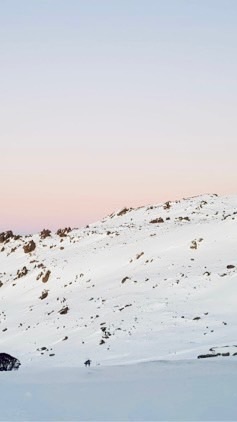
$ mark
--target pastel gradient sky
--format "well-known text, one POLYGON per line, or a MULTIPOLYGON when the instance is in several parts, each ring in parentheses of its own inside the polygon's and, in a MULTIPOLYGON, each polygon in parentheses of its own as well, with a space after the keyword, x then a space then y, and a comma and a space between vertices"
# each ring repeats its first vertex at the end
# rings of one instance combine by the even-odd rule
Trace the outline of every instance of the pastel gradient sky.
POLYGON ((66 225, 77 227, 99 219, 105 215, 124 206, 137 206, 209 192, 224 194, 237 193, 237 172, 236 168, 237 146, 237 0, 0 0, 0 107, 1 179, 0 230, 12 229, 18 232, 33 232, 45 227, 53 229, 66 225))

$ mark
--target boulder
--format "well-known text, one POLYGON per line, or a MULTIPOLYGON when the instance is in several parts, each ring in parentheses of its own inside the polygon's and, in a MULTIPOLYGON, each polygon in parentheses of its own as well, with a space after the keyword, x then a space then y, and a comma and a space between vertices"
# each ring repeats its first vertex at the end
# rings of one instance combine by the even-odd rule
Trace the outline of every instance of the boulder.
POLYGON ((25 253, 30 253, 35 250, 36 246, 35 242, 32 239, 31 241, 27 243, 27 244, 23 246, 23 249, 25 253))
POLYGON ((67 228, 61 229, 61 228, 57 230, 56 234, 60 237, 65 237, 73 230, 69 227, 65 227, 67 228))
POLYGON ((154 219, 150 221, 151 224, 164 223, 164 222, 163 218, 159 217, 159 218, 154 219))
POLYGON ((47 229, 43 229, 40 233, 40 238, 43 239, 44 239, 51 236, 51 231, 47 229))
POLYGON ((50 276, 51 272, 49 269, 42 278, 42 282, 45 283, 47 282, 50 276))
POLYGON ((12 231, 11 230, 4 232, 0 233, 0 243, 3 243, 11 238, 14 238, 14 235, 12 231))
POLYGON ((18 370, 21 364, 19 360, 16 358, 6 353, 0 353, 0 371, 5 371, 18 370))

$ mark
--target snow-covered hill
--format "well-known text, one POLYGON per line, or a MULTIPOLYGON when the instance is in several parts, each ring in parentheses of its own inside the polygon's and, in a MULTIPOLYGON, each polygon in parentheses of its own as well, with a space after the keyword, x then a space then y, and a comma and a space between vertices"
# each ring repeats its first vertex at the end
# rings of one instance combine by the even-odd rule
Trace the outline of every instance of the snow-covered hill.
POLYGON ((124 209, 82 229, 62 230, 55 234, 45 231, 32 236, 15 236, 10 233, 0 234, 0 351, 9 353, 19 358, 23 365, 82 366, 85 359, 91 358, 94 365, 125 363, 147 360, 196 358, 203 354, 218 354, 218 359, 237 359, 237 320, 237 196, 221 197, 214 195, 206 195, 178 201, 135 209, 124 209))

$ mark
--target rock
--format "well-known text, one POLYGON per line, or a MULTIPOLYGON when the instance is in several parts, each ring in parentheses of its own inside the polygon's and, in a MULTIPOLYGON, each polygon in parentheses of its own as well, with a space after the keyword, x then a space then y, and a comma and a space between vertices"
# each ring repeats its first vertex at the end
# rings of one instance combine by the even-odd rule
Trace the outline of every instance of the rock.
POLYGON ((43 239, 44 239, 51 236, 51 231, 47 229, 43 229, 40 234, 40 238, 43 239))
POLYGON ((57 230, 56 234, 60 237, 65 237, 73 230, 69 227, 65 227, 67 228, 61 229, 61 228, 57 230))
POLYGON ((43 275, 43 272, 40 272, 36 278, 37 282, 43 275))
POLYGON ((49 269, 42 278, 42 282, 45 283, 47 282, 50 276, 51 272, 49 269))
POLYGON ((172 202, 168 201, 164 203, 166 204, 163 205, 163 209, 166 210, 170 209, 171 207, 171 203, 172 202))
POLYGON ((26 275, 27 275, 28 271, 28 269, 24 266, 22 269, 17 271, 17 278, 20 278, 26 275))
POLYGON ((10 230, 5 232, 0 233, 0 243, 4 243, 5 242, 11 238, 14 238, 14 235, 12 231, 10 230))
POLYGON ((21 364, 19 360, 16 358, 6 353, 0 353, 0 371, 5 371, 18 370, 21 364))
POLYGON ((126 213, 131 211, 133 209, 131 208, 125 208, 127 207, 123 208, 119 213, 118 211, 117 216, 122 216, 126 214, 126 213))
POLYGON ((225 268, 230 269, 234 269, 235 267, 235 265, 230 265, 232 264, 226 266, 228 267, 225 268))
POLYGON ((198 359, 208 358, 217 357, 221 355, 222 354, 219 353, 215 354, 206 354, 197 356, 198 359))
POLYGON ((30 253, 35 250, 36 246, 35 242, 32 239, 30 242, 23 246, 23 249, 25 253, 30 253))
POLYGON ((190 221, 190 218, 189 217, 185 217, 179 216, 181 217, 175 218, 178 219, 180 221, 190 221))
POLYGON ((43 291, 40 297, 38 298, 42 300, 45 299, 48 295, 48 291, 46 290, 44 291, 43 291))
POLYGON ((194 239, 191 243, 190 249, 195 249, 196 251, 197 247, 197 241, 195 240, 194 239))
POLYGON ((130 280, 130 277, 127 276, 123 278, 121 282, 122 284, 126 282, 128 280, 130 280))
POLYGON ((22 237, 19 235, 15 235, 13 236, 14 240, 18 240, 22 237))
POLYGON ((159 218, 154 219, 150 221, 151 224, 164 223, 164 222, 163 218, 159 217, 159 218))
POLYGON ((63 315, 68 313, 69 309, 69 307, 67 306, 65 307, 63 307, 59 312, 59 314, 63 315))

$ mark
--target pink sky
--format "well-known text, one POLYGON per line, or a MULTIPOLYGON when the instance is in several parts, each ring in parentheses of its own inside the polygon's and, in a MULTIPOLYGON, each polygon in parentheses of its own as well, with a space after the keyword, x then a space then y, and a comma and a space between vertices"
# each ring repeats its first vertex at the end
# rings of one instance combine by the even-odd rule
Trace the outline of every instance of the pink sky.
POLYGON ((137 206, 190 196, 205 192, 224 194, 235 193, 235 160, 229 159, 228 175, 223 176, 221 171, 223 156, 215 157, 214 161, 207 157, 189 160, 177 154, 160 155, 122 154, 103 156, 91 154, 87 156, 79 153, 73 155, 65 154, 56 157, 52 154, 43 156, 39 154, 26 157, 16 156, 9 157, 8 163, 3 164, 3 182, 1 188, 3 200, 1 204, 1 230, 12 228, 16 231, 25 232, 37 231, 44 227, 56 228, 67 225, 77 227, 94 221, 124 206, 137 206))
POLYGON ((237 191, 236 157, 237 153, 237 127, 236 123, 237 93, 236 75, 237 71, 237 32, 236 21, 237 3, 207 0, 203 2, 139 0, 113 2, 105 0, 87 2, 80 0, 34 2, 27 0, 13 1, 0 4, 1 51, 0 106, 1 123, 0 128, 1 158, 0 177, 0 230, 13 229, 17 232, 33 232, 45 227, 55 229, 61 226, 80 226, 99 219, 117 209, 127 206, 133 207, 205 193, 231 194, 237 191))

